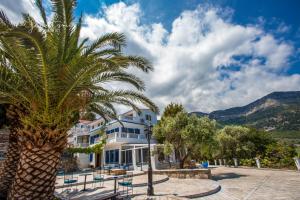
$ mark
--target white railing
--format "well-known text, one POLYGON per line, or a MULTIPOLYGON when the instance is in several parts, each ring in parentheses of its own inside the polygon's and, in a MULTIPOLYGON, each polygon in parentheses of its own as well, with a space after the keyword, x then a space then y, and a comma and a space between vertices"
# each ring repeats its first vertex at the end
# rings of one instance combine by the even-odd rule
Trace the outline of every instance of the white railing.
MULTIPOLYGON (((112 133, 107 135, 107 140, 109 141, 115 139, 121 138, 122 139, 138 139, 145 140, 146 138, 144 134, 127 133, 121 132, 123 133, 116 132, 118 133, 112 133)), ((98 140, 95 140, 95 144, 97 141, 98 140)))
POLYGON ((84 148, 89 146, 89 143, 78 143, 74 146, 79 147, 84 147, 84 148))

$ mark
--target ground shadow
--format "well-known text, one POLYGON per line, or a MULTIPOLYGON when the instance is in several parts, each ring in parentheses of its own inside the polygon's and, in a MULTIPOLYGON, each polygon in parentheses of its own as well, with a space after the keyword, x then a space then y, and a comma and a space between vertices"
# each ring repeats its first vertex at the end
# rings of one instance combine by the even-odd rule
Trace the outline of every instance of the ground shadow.
POLYGON ((233 179, 247 176, 248 175, 244 175, 233 173, 221 173, 213 175, 212 174, 212 179, 216 181, 226 179, 233 179))

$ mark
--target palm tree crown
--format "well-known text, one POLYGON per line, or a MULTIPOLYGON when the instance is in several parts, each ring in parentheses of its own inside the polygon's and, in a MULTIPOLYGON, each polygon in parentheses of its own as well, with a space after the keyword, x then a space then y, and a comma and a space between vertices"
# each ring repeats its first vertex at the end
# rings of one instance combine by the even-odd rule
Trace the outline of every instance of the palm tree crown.
POLYGON ((116 112, 113 104, 122 104, 138 109, 136 103, 142 103, 157 113, 159 108, 141 93, 145 88, 143 81, 133 74, 128 72, 128 67, 134 67, 145 72, 153 70, 150 63, 142 57, 124 55, 121 50, 125 45, 125 38, 123 34, 117 33, 104 34, 92 42, 88 42, 88 38, 80 39, 80 32, 82 25, 82 15, 75 24, 73 13, 76 4, 76 0, 51 0, 53 16, 51 22, 47 19, 45 10, 42 4, 42 0, 37 0, 36 4, 39 9, 42 19, 42 23, 38 23, 29 14, 24 14, 22 22, 16 25, 12 24, 2 11, 0 15, 0 103, 5 103, 22 106, 30 112, 25 116, 21 116, 22 122, 27 130, 20 133, 23 137, 41 144, 48 142, 55 143, 59 141, 73 124, 72 113, 86 109, 88 105, 92 111, 106 118, 116 118, 116 112), (112 81, 120 81, 134 86, 137 90, 109 90, 103 85, 112 81))

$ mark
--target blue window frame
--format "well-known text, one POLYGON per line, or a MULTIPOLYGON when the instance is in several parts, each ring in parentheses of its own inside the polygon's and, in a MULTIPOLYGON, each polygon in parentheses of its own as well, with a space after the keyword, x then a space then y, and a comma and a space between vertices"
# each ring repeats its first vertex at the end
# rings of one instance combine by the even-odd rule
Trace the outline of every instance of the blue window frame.
POLYGON ((108 163, 109 163, 109 151, 106 151, 105 154, 105 162, 108 163))
POLYGON ((93 160, 93 154, 91 153, 89 159, 91 163, 93 160))
POLYGON ((128 128, 128 133, 134 133, 134 129, 130 128, 128 128))
POLYGON ((94 137, 92 135, 90 138, 90 144, 94 144, 94 137))
POLYGON ((140 134, 140 129, 135 129, 135 133, 138 134, 140 134))
POLYGON ((105 151, 105 160, 106 164, 110 164, 119 163, 119 149, 114 149, 116 150, 111 150, 105 151))

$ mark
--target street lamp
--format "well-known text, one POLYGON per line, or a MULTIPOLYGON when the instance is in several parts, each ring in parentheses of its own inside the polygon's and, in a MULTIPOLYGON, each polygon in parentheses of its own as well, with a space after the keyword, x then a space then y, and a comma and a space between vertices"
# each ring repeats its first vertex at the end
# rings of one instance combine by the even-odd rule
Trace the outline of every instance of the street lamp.
POLYGON ((152 196, 154 195, 153 182, 152 184, 153 180, 152 169, 151 160, 151 156, 150 143, 152 132, 152 128, 154 127, 150 124, 149 124, 146 130, 147 130, 147 134, 148 148, 148 185, 147 194, 148 196, 152 196))

